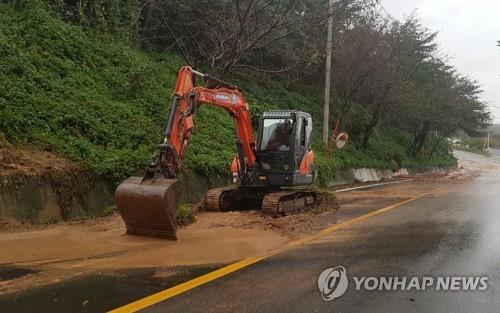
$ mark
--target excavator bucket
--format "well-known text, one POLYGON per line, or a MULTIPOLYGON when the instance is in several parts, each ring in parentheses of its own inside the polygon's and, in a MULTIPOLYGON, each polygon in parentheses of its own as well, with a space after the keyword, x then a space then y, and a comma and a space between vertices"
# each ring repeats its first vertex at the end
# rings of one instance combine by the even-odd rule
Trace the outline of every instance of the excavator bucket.
POLYGON ((177 210, 179 197, 176 179, 156 178, 143 179, 142 177, 130 177, 119 185, 115 193, 115 202, 122 217, 126 225, 128 234, 143 236, 154 237, 176 240, 177 218, 177 210))

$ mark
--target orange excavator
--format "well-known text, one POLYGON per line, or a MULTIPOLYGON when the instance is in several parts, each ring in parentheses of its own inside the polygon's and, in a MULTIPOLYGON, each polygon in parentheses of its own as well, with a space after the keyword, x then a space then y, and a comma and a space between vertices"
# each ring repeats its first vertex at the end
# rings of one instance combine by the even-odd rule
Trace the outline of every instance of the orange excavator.
POLYGON ((308 113, 292 110, 278 110, 265 112, 261 117, 256 141, 252 126, 249 106, 242 93, 237 86, 185 66, 180 69, 167 124, 163 134, 164 138, 159 147, 159 153, 151 162, 142 177, 131 177, 119 185, 115 194, 115 201, 119 211, 127 226, 127 233, 137 235, 176 239, 177 222, 176 217, 180 194, 176 178, 180 170, 191 138, 195 129, 195 118, 198 106, 205 104, 222 108, 233 118, 235 126, 237 154, 232 163, 233 185, 209 190, 205 196, 204 205, 207 210, 225 211, 237 209, 250 203, 260 207, 264 213, 275 217, 307 209, 317 203, 318 196, 314 189, 303 187, 314 183, 317 175, 314 163, 314 154, 311 148, 312 118, 308 113), (201 77, 211 87, 195 86, 195 76, 201 77))

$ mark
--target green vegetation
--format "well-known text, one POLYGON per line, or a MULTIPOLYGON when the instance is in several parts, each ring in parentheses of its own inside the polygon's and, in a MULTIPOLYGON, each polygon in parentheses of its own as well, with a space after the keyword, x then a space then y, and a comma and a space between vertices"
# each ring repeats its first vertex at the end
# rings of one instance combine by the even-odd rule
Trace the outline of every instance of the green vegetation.
MULTIPOLYGON (((0 5, 0 131, 0 146, 6 141, 16 145, 33 146, 58 154, 80 163, 83 167, 116 183, 134 173, 140 172, 156 150, 166 118, 178 68, 185 63, 177 53, 139 47, 136 32, 122 20, 134 20, 135 14, 113 15, 113 23, 105 23, 107 15, 93 9, 87 9, 98 16, 82 18, 59 1, 8 1, 0 5)), ((311 112, 315 121, 315 145, 321 183, 327 183, 339 169, 354 167, 394 168, 403 167, 448 166, 456 163, 449 154, 446 141, 439 143, 432 149, 431 143, 423 145, 417 154, 408 152, 415 139, 409 130, 393 129, 388 126, 376 128, 365 146, 362 141, 362 132, 352 131, 352 140, 343 151, 334 151, 332 159, 318 144, 321 127, 321 93, 306 84, 301 88, 266 74, 254 76, 234 74, 230 79, 243 87, 256 117, 264 110, 274 108, 293 108, 311 112)), ((224 175, 228 173, 229 164, 236 152, 233 126, 229 116, 220 110, 208 107, 201 107, 197 119, 197 132, 192 141, 186 159, 185 166, 205 175, 224 175)), ((125 1, 130 11, 135 9, 131 1, 125 1)), ((106 13, 106 7, 99 7, 106 13)), ((118 1, 108 1, 117 5, 118 1)))
POLYGON ((3 134, 3 133, 0 132, 0 148, 9 148, 11 146, 9 142, 8 142, 3 134))
POLYGON ((187 204, 182 204, 178 207, 177 214, 177 224, 183 226, 189 225, 190 224, 196 221, 195 214, 192 208, 187 204))
POLYGON ((0 4, 0 116, 0 129, 11 143, 33 145, 79 162, 94 172, 115 180, 119 180, 129 175, 131 171, 141 168, 153 152, 166 115, 170 92, 175 82, 175 74, 181 62, 179 58, 171 55, 154 58, 104 34, 93 34, 66 22, 39 4, 25 4, 22 9, 6 4, 0 4))

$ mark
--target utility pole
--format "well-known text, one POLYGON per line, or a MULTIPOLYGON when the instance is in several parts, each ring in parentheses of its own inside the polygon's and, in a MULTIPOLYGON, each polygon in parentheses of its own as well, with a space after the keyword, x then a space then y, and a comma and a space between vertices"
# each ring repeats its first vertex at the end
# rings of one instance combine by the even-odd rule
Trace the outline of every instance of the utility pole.
POLYGON ((323 119, 322 140, 324 145, 327 146, 328 142, 329 121, 330 107, 330 99, 331 77, 332 51, 333 22, 333 8, 334 0, 329 0, 328 17, 327 45, 326 50, 326 57, 325 80, 324 107, 323 114, 323 119))

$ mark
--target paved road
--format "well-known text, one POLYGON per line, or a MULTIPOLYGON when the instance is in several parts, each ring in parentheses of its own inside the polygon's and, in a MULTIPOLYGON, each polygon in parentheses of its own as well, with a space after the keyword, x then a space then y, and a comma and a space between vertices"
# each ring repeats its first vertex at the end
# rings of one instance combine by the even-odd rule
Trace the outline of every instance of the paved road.
MULTIPOLYGON (((450 185, 439 191, 316 240, 298 248, 275 256, 145 309, 145 312, 463 312, 500 312, 500 172, 493 170, 481 177, 465 183, 450 185), (488 288, 484 291, 440 291, 430 288, 425 291, 379 291, 355 290, 353 277, 370 276, 412 277, 433 276, 484 276, 488 277, 488 288), (318 275, 327 267, 346 266, 349 285, 346 293, 330 302, 323 301, 317 286, 318 275)), ((459 151, 460 157, 474 159, 478 158, 459 151)), ((496 162, 494 158, 489 162, 496 162)))

